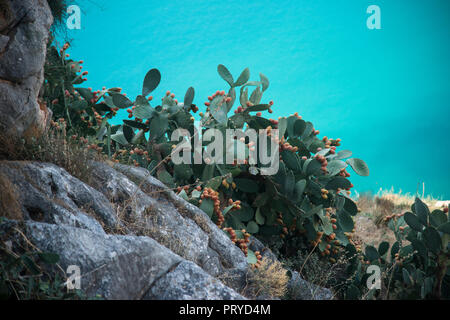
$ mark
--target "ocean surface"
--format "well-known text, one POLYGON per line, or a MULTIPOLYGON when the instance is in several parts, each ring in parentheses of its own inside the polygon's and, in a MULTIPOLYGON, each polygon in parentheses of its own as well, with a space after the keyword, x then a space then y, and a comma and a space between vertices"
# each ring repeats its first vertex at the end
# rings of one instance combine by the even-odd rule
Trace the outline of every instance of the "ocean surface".
POLYGON ((449 167, 450 145, 450 0, 366 0, 327 1, 321 0, 265 1, 205 1, 79 0, 68 3, 78 5, 81 10, 81 30, 67 30, 66 38, 72 39, 71 58, 84 60, 84 70, 89 71, 87 88, 120 87, 133 98, 140 93, 144 76, 149 69, 157 67, 162 73, 162 82, 152 96, 159 99, 169 89, 181 100, 189 85, 196 89, 195 103, 201 107, 208 96, 219 89, 228 90, 228 86, 217 74, 217 64, 225 64, 236 78, 245 67, 250 67, 252 79, 259 80, 260 71, 272 82, 264 97, 275 102, 273 119, 297 112, 329 138, 342 138, 342 148, 353 150, 354 156, 366 160, 372 173, 368 178, 351 175, 357 192, 371 191, 375 193, 381 188, 413 193, 425 183, 425 194, 450 200, 450 171, 449 167), (370 5, 379 5, 381 16, 381 29, 368 30, 366 22, 370 15, 366 11, 370 5))

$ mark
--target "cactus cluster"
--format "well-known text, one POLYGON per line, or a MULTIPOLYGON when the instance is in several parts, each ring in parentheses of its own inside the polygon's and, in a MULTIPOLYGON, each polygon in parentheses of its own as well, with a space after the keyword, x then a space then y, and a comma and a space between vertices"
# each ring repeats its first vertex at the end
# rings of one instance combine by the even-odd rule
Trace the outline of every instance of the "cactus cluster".
MULTIPOLYGON (((260 175, 263 164, 248 161, 249 153, 256 147, 255 142, 241 141, 245 146, 246 160, 229 164, 210 163, 208 158, 194 164, 175 164, 170 157, 177 146, 171 139, 172 133, 181 127, 195 137, 194 116, 200 108, 193 103, 195 91, 190 86, 181 102, 168 90, 157 106, 152 106, 154 99, 150 95, 158 86, 161 80, 161 73, 156 69, 149 70, 144 79, 141 94, 132 100, 122 93, 120 88, 104 89, 94 92, 87 88, 73 88, 83 82, 82 63, 67 59, 65 46, 61 51, 51 48, 49 52, 50 65, 46 68, 48 97, 54 97, 52 107, 56 118, 63 117, 76 134, 87 138, 92 149, 106 153, 113 161, 131 164, 146 168, 170 188, 178 189, 179 195, 203 209, 219 227, 235 231, 235 241, 247 255, 250 263, 255 264, 258 256, 246 246, 248 235, 256 235, 260 238, 279 237, 282 241, 300 238, 332 261, 336 259, 341 249, 351 242, 348 235, 354 228, 353 216, 358 212, 357 206, 349 196, 353 185, 348 179, 349 175, 346 170, 350 167, 359 175, 366 176, 370 173, 364 161, 352 157, 352 152, 348 150, 336 151, 341 143, 340 139, 319 138, 320 133, 314 126, 296 113, 288 117, 273 119, 263 117, 263 112, 273 113, 274 101, 262 103, 263 93, 269 88, 269 80, 261 73, 258 81, 250 81, 250 72, 247 67, 236 80, 225 66, 218 65, 218 74, 230 85, 227 91, 219 90, 207 98, 204 111, 199 113, 202 132, 212 128, 222 131, 228 129, 253 130, 267 130, 270 139, 275 140, 279 153, 279 171, 273 175, 260 175), (126 109, 129 117, 120 125, 110 125, 109 121, 119 109, 126 109)), ((201 149, 207 148, 208 142, 202 142, 201 149)))
POLYGON ((347 245, 347 252, 352 258, 350 267, 355 276, 354 281, 347 289, 347 297, 354 299, 362 297, 362 292, 366 291, 366 281, 370 273, 365 272, 369 266, 379 266, 381 271, 381 290, 374 288, 365 293, 365 297, 372 298, 379 297, 393 299, 450 299, 450 274, 449 270, 450 260, 450 222, 447 209, 430 211, 427 205, 417 198, 411 208, 411 211, 396 215, 389 216, 385 219, 390 229, 394 232, 397 241, 391 246, 386 242, 382 242, 378 248, 371 246, 366 246, 365 251, 358 254, 358 249, 351 245, 347 245))

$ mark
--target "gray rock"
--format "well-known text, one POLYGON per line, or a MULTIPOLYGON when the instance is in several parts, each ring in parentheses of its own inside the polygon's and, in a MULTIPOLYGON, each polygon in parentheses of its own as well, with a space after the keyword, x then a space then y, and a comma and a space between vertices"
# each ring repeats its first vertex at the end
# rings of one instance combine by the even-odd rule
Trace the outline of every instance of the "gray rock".
POLYGON ((204 271, 192 262, 184 261, 177 265, 175 269, 169 272, 155 282, 147 293, 144 298, 150 300, 156 299, 161 300, 242 300, 246 299, 233 290, 223 284, 217 279, 210 276, 205 276, 204 271))
MULTIPOLYGON (((139 299, 154 279, 144 272, 147 283, 136 275, 125 276, 120 272, 128 268, 130 273, 140 272, 140 264, 149 267, 152 259, 162 260, 162 266, 157 265, 153 268, 157 279, 173 265, 159 256, 177 257, 176 262, 189 260, 199 267, 193 271, 197 279, 202 277, 208 279, 221 275, 232 274, 235 278, 244 280, 243 276, 247 269, 246 259, 242 252, 211 222, 208 216, 199 209, 188 215, 192 208, 188 209, 176 204, 177 197, 174 193, 171 198, 163 191, 167 188, 156 180, 149 179, 159 189, 155 194, 147 193, 124 175, 104 163, 93 162, 89 164, 92 170, 91 187, 68 174, 64 169, 52 164, 36 162, 24 162, 2 161, 0 165, 0 178, 8 180, 26 223, 28 236, 41 250, 55 252, 61 255, 63 265, 79 265, 85 275, 84 286, 91 285, 87 290, 90 295, 99 294, 109 299, 139 299), (195 219, 189 218, 196 215, 201 216, 209 232, 205 232, 195 219), (138 292, 126 287, 126 281, 130 283, 140 283, 138 292), (119 261, 107 262, 110 257, 106 252, 113 252, 119 261), (106 232, 124 231, 128 236, 111 235, 106 232), (128 259, 131 264, 137 264, 136 269, 125 264, 128 259), (162 251, 152 252, 155 243, 162 251), (113 262, 112 267, 105 267, 113 262)), ((215 281, 219 291, 234 292, 231 288, 226 287, 219 281, 215 281)), ((213 287, 207 289, 219 296, 213 287)), ((200 292, 199 300, 204 296, 205 292, 200 292)), ((243 284, 236 281, 236 288, 243 284)))
POLYGON ((51 117, 51 113, 44 104, 38 104, 38 96, 43 80, 43 68, 45 61, 48 32, 53 20, 47 1, 33 0, 23 0, 19 1, 5 0, 2 4, 1 28, 0 53, 0 130, 5 134, 17 137, 37 135, 44 130, 46 124, 51 117))
POLYGON ((96 189, 100 191, 118 206, 118 212, 127 212, 129 223, 129 231, 141 235, 145 235, 149 236, 179 255, 198 264, 202 267, 205 265, 215 275, 224 270, 215 258, 208 253, 208 235, 201 230, 194 221, 183 217, 173 203, 165 199, 161 195, 155 196, 144 193, 136 184, 129 180, 126 176, 104 163, 95 162, 93 166, 92 182, 96 189))
MULTIPOLYGON (((61 266, 65 271, 68 266, 73 265, 80 267, 81 273, 81 289, 91 296, 101 295, 104 299, 140 299, 149 289, 155 281, 163 276, 183 260, 169 250, 152 239, 147 237, 126 236, 99 234, 84 229, 33 222, 26 222, 26 234, 33 243, 43 251, 59 253, 61 266)), ((203 271, 203 276, 208 276, 203 271)))
POLYGON ((296 300, 334 300, 334 295, 331 290, 313 284, 303 279, 297 271, 291 271, 292 276, 288 283, 288 291, 290 298, 296 300))
POLYGON ((177 208, 179 213, 187 220, 193 221, 208 237, 208 247, 217 253, 221 263, 224 268, 237 269, 242 272, 246 272, 248 266, 246 258, 240 249, 231 242, 224 232, 220 230, 202 210, 178 196, 161 182, 149 174, 147 169, 134 167, 117 164, 113 168, 121 172, 138 185, 145 192, 150 195, 163 204, 170 203, 170 206, 177 208))
MULTIPOLYGON (((149 237, 101 234, 78 228, 26 221, 23 230, 27 238, 41 251, 57 253, 60 257, 58 264, 65 271, 70 266, 80 267, 81 289, 90 297, 100 296, 105 299, 112 300, 122 299, 127 300, 149 299, 156 300, 178 299, 203 300, 211 300, 218 299, 225 300, 246 299, 238 293, 210 275, 197 265, 175 254, 149 237)), ((17 221, 7 220, 0 223, 0 231, 7 232, 20 226, 17 221)))
POLYGON ((92 231, 103 233, 103 229, 101 225, 95 218, 99 220, 106 226, 111 228, 116 227, 117 223, 116 215, 108 200, 103 194, 67 173, 64 169, 52 164, 35 162, 15 162, 1 161, 0 166, 0 174, 11 182, 15 187, 15 192, 21 206, 24 218, 54 224, 63 224, 88 229, 92 231))

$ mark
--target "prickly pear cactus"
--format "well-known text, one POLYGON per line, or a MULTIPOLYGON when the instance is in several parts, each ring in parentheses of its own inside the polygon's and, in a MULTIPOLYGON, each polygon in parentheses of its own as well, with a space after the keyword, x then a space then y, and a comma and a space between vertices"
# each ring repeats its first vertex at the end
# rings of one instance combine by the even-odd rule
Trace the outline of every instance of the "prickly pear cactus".
MULTIPOLYGON (((116 88, 97 91, 73 86, 83 82, 85 74, 82 70, 82 63, 67 59, 66 46, 60 51, 50 48, 46 90, 56 117, 63 117, 74 131, 87 138, 92 149, 106 153, 112 160, 146 168, 169 187, 176 189, 181 196, 200 207, 247 254, 250 263, 255 264, 262 257, 247 248, 249 236, 256 235, 260 238, 280 237, 281 241, 301 240, 334 262, 347 245, 352 243, 349 235, 354 229, 353 217, 359 210, 349 195, 352 187, 347 170, 351 167, 358 175, 369 176, 369 170, 364 161, 353 157, 350 150, 337 150, 341 143, 340 139, 319 138, 320 133, 313 124, 296 114, 276 120, 263 117, 263 111, 271 114, 275 105, 273 101, 263 102, 263 95, 269 87, 269 79, 261 73, 258 81, 250 81, 250 69, 245 69, 236 80, 225 66, 219 64, 218 73, 230 87, 226 90, 220 90, 209 96, 199 117, 202 133, 211 128, 224 133, 227 129, 254 130, 266 130, 270 139, 274 140, 279 153, 279 168, 275 175, 261 175, 264 164, 249 162, 249 155, 256 147, 254 142, 241 139, 235 142, 244 145, 245 161, 228 164, 211 163, 207 157, 193 164, 175 164, 172 157, 178 143, 171 140, 173 133, 182 128, 193 138, 197 135, 194 114, 200 110, 194 103, 195 90, 190 86, 181 102, 169 90, 158 105, 152 106, 154 99, 150 95, 159 85, 162 76, 157 69, 150 70, 144 78, 141 94, 132 100, 116 88), (109 121, 119 109, 126 109, 129 117, 120 125, 110 125, 109 121)), ((202 140, 200 148, 188 156, 193 158, 204 153, 210 143, 202 140)))
MULTIPOLYGON (((194 89, 188 88, 182 104, 176 100, 174 94, 168 91, 157 107, 151 107, 152 97, 146 97, 160 82, 160 74, 156 69, 151 70, 144 79, 143 92, 133 101, 120 94, 113 95, 112 102, 118 108, 128 107, 129 118, 111 137, 112 142, 111 149, 115 151, 113 158, 117 161, 130 161, 138 166, 146 167, 168 186, 173 188, 177 187, 180 195, 200 207, 224 230, 237 230, 236 241, 248 255, 251 262, 256 263, 257 257, 245 246, 245 234, 255 234, 261 237, 279 236, 283 238, 302 237, 323 254, 332 258, 337 256, 341 248, 350 242, 346 234, 354 229, 353 217, 359 211, 348 194, 353 185, 349 180, 348 168, 352 168, 359 175, 366 176, 370 173, 367 166, 361 159, 353 158, 349 150, 336 151, 341 139, 318 138, 319 132, 312 124, 296 114, 276 120, 264 118, 262 112, 272 113, 273 102, 261 103, 263 94, 269 86, 268 78, 261 74, 259 81, 249 81, 250 71, 245 68, 236 81, 226 67, 219 65, 218 73, 230 86, 227 92, 219 90, 210 96, 205 104, 205 110, 199 114, 203 130, 214 128, 218 130, 251 128, 256 130, 265 129, 270 133, 274 129, 278 130, 277 142, 280 155, 279 171, 275 175, 267 176, 258 174, 261 164, 251 164, 246 160, 240 164, 210 164, 206 158, 201 164, 174 164, 171 160, 171 150, 177 146, 169 139, 176 129, 182 128, 195 135, 193 114, 200 109, 193 103, 194 89), (236 100, 240 104, 233 110, 236 100), (249 98, 249 87, 252 91, 249 98)), ((247 152, 252 150, 253 145, 242 140, 247 152)), ((208 147, 205 142, 201 148, 208 147)))
POLYGON ((410 211, 403 214, 387 216, 386 221, 390 229, 394 231, 397 241, 390 247, 389 243, 383 242, 376 248, 372 246, 366 246, 365 252, 357 255, 355 247, 349 245, 348 250, 353 256, 351 268, 354 275, 354 282, 348 287, 347 298, 354 298, 413 299, 450 299, 450 276, 449 272, 450 258, 450 222, 447 209, 430 211, 426 204, 417 198, 410 211), (374 288, 367 290, 367 279, 372 272, 366 272, 370 266, 377 266, 381 269, 380 289, 374 288))

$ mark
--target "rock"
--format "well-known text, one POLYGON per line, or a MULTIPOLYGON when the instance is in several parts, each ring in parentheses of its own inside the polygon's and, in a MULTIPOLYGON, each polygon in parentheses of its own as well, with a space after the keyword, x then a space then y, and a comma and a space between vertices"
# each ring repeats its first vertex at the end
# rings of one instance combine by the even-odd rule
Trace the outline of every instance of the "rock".
POLYGON ((184 261, 177 265, 175 269, 167 273, 155 282, 144 298, 150 300, 156 299, 161 300, 242 300, 246 299, 216 279, 210 276, 204 277, 204 271, 192 262, 184 261))
POLYGON ((288 293, 291 299, 298 300, 333 300, 334 296, 330 289, 320 287, 309 282, 303 279, 297 271, 291 271, 291 278, 288 283, 288 293))
MULTIPOLYGON (((88 297, 100 297, 110 300, 122 299, 127 300, 152 299, 158 300, 175 299, 209 300, 218 299, 245 299, 231 288, 227 287, 195 264, 182 258, 149 237, 101 234, 84 229, 71 227, 64 225, 56 225, 31 221, 25 221, 23 230, 28 240, 41 251, 57 253, 60 258, 58 264, 63 270, 67 270, 70 265, 80 268, 81 288, 88 297)), ((19 227, 18 221, 7 220, 0 223, 0 231, 10 233, 11 229, 19 227)))
POLYGON ((211 240, 211 236, 224 235, 201 210, 186 214, 193 209, 182 207, 174 201, 178 196, 168 197, 165 192, 166 187, 156 180, 148 179, 159 188, 157 194, 148 194, 124 175, 104 163, 92 162, 91 187, 71 176, 63 169, 53 164, 34 162, 1 161, 0 166, 0 186, 5 189, 0 198, 0 208, 9 208, 13 202, 19 212, 14 219, 24 220, 24 234, 41 250, 60 254, 63 268, 73 265, 80 266, 82 273, 82 289, 90 296, 100 295, 107 299, 141 299, 156 280, 176 278, 177 282, 167 287, 168 293, 159 295, 157 290, 147 298, 156 299, 165 299, 171 295, 195 299, 237 299, 243 297, 214 277, 231 274, 242 280, 235 285, 242 286, 247 268, 246 257, 226 236, 211 240), (206 216, 208 233, 190 216, 206 216), (188 279, 181 278, 179 273, 185 271, 192 275, 192 283, 187 283, 188 279), (176 287, 179 283, 193 287, 194 291, 176 287), (178 263, 186 262, 177 270, 178 263), (127 235, 110 234, 120 232, 127 235))
POLYGON ((16 198, 20 205, 23 216, 26 219, 53 224, 61 224, 88 229, 97 232, 104 233, 101 223, 110 228, 116 227, 117 219, 109 201, 103 194, 70 175, 63 169, 53 164, 34 162, 17 162, 1 161, 0 166, 0 175, 13 185, 16 198), (100 220, 101 224, 96 219, 100 220))
MULTIPOLYGON (((239 269, 242 273, 246 271, 248 265, 245 257, 240 249, 232 243, 225 233, 218 228, 204 212, 197 207, 183 199, 170 190, 162 183, 158 180, 150 175, 147 169, 121 165, 114 165, 114 169, 121 172, 140 187, 144 192, 158 202, 161 210, 162 214, 166 215, 172 212, 177 211, 179 215, 178 219, 182 219, 188 225, 195 224, 198 231, 206 237, 206 242, 209 249, 209 255, 197 258, 205 262, 200 264, 205 268, 210 268, 219 271, 210 273, 214 276, 226 270, 223 269, 239 269), (221 264, 216 263, 218 258, 221 264)), ((177 224, 172 226, 166 225, 170 234, 175 234, 179 232, 177 224)), ((198 251, 190 243, 184 243, 183 246, 189 246, 190 250, 198 251)))
POLYGON ((0 5, 0 102, 0 129, 2 133, 16 137, 26 137, 39 135, 44 129, 48 121, 51 117, 51 113, 44 104, 38 104, 38 97, 44 77, 43 70, 46 54, 46 46, 48 38, 48 32, 53 20, 47 1, 33 0, 23 0, 19 1, 3 0, 0 5))
POLYGON ((26 222, 26 234, 35 245, 43 251, 58 253, 61 259, 60 264, 64 270, 72 264, 81 268, 81 287, 89 297, 99 295, 106 299, 140 299, 149 289, 153 283, 177 264, 181 262, 182 258, 176 255, 166 248, 160 245, 153 239, 146 237, 126 236, 99 234, 84 229, 31 222, 26 222))
POLYGON ((138 186, 121 173, 115 170, 106 164, 97 162, 93 166, 92 182, 96 189, 99 190, 115 204, 117 205, 117 211, 129 216, 122 219, 129 222, 125 224, 130 232, 140 235, 146 235, 151 237, 174 252, 202 266, 204 261, 208 265, 215 265, 214 271, 215 275, 222 270, 218 260, 204 258, 204 254, 208 255, 208 235, 203 232, 192 220, 184 218, 178 211, 176 207, 159 193, 157 196, 148 195, 141 190, 138 186))
MULTIPOLYGON (((6 218, 21 220, 26 235, 40 250, 60 254, 63 269, 73 264, 81 267, 82 289, 90 296, 100 295, 108 299, 244 299, 238 292, 243 292, 247 279, 248 265, 245 256, 203 211, 178 196, 144 169, 120 165, 112 167, 105 163, 93 162, 89 164, 92 171, 89 185, 73 177, 63 169, 53 164, 36 162, 0 161, 0 185, 2 189, 0 208, 9 211, 14 208, 18 212, 6 218)), ((302 279, 296 272, 292 272, 293 276, 288 286, 293 299, 329 299, 333 296, 330 290, 315 286, 302 279)), ((257 239, 252 236, 249 247, 274 261, 277 257, 257 239)), ((9 224, 3 224, 0 228, 6 228, 9 224)))

